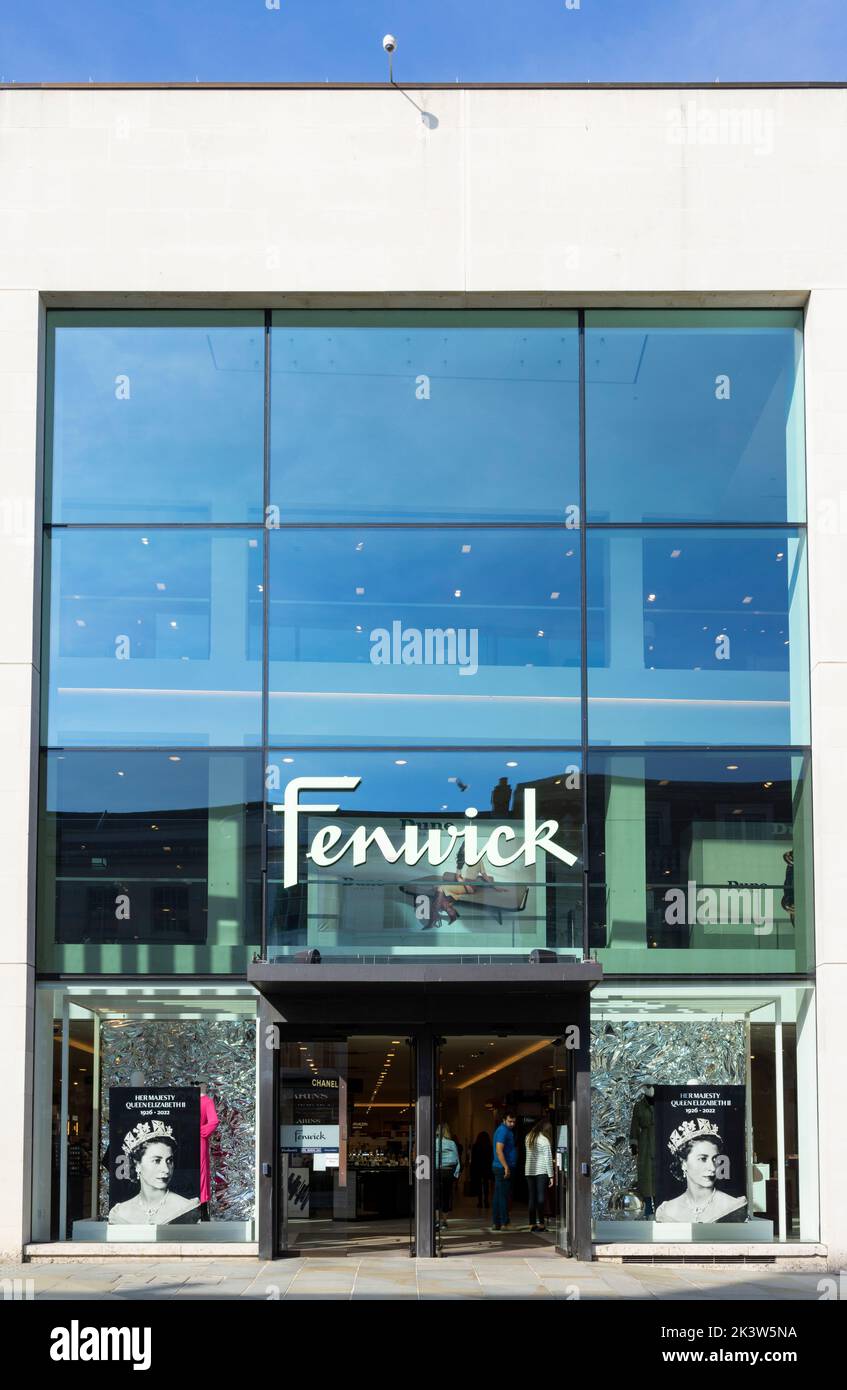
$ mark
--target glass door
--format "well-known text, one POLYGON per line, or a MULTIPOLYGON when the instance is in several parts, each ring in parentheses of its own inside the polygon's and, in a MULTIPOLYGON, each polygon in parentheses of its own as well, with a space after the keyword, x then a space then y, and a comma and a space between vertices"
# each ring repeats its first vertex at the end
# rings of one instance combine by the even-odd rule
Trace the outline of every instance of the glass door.
POLYGON ((575 1107, 570 1103, 573 1092, 571 1065, 573 1052, 564 1045, 564 1038, 555 1038, 552 1044, 552 1067, 551 1122, 553 1134, 555 1243, 561 1253, 569 1255, 573 1247, 571 1227, 572 1215, 570 1195, 573 1190, 571 1171, 574 1142, 575 1107))
POLYGON ((414 1105, 411 1064, 406 1040, 383 1036, 362 1035, 342 1038, 305 1039, 283 1042, 280 1053, 279 1084, 279 1246, 281 1253, 403 1253, 409 1250, 413 1229, 413 1183, 410 1170, 414 1149, 414 1105))

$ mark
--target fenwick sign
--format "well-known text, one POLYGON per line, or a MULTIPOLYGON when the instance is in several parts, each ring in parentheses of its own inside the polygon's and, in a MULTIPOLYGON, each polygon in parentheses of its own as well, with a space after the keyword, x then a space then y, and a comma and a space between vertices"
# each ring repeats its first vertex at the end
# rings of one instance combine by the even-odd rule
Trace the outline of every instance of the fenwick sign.
MULTIPOLYGON (((554 820, 537 821, 535 788, 525 788, 523 796, 523 838, 510 826, 484 827, 484 839, 480 842, 479 827, 473 823, 479 812, 472 806, 463 812, 467 823, 460 827, 451 824, 426 830, 424 842, 420 843, 421 826, 413 825, 404 826, 402 842, 398 847, 385 827, 368 828, 361 824, 352 830, 338 825, 324 825, 311 840, 306 857, 321 868, 331 867, 351 852, 354 867, 366 864, 370 850, 375 848, 387 862, 414 865, 424 861, 433 867, 447 862, 459 842, 463 843, 465 864, 475 866, 484 858, 493 867, 506 867, 520 861, 526 866, 535 865, 538 851, 552 856, 571 867, 577 863, 576 857, 553 841, 560 824, 554 820)), ((301 791, 356 791, 362 777, 298 777, 286 783, 282 804, 274 804, 273 811, 283 813, 283 887, 295 887, 299 880, 299 820, 301 816, 334 815, 341 809, 338 804, 301 804, 299 798, 301 791)))

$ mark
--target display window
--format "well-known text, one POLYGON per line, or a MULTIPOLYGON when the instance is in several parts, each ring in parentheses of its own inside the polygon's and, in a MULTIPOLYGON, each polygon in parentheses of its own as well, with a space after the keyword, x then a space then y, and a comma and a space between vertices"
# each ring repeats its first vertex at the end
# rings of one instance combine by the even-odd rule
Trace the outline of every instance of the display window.
POLYGON ((253 991, 222 986, 171 990, 95 984, 66 987, 39 986, 36 998, 36 1102, 33 1142, 33 1242, 112 1243, 184 1242, 252 1244, 255 1240, 256 1142, 256 1005, 253 991))
POLYGON ((802 985, 702 985, 665 990, 644 984, 625 991, 608 982, 593 992, 591 1009, 592 1133, 592 1200, 595 1244, 734 1243, 749 1245, 816 1241, 819 1235, 815 1018, 813 988, 802 985))

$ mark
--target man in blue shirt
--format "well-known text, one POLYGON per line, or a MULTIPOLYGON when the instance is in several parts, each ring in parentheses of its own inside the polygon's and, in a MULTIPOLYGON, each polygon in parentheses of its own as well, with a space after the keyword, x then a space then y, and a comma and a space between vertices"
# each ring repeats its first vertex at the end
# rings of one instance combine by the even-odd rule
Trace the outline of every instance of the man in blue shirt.
POLYGON ((494 1155, 492 1163, 492 1170, 494 1178, 494 1191, 492 1205, 493 1230, 497 1231, 510 1228, 510 1215, 509 1206, 512 1182, 512 1176, 517 1160, 517 1152, 514 1135, 517 1115, 507 1111, 502 1122, 496 1129, 493 1137, 494 1155))

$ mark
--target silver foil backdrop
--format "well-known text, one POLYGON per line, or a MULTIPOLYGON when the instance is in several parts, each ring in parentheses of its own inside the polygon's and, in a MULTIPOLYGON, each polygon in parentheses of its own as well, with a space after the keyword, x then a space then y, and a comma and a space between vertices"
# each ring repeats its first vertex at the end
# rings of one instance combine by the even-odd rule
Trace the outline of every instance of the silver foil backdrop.
MULTIPOLYGON (((147 1086, 182 1086, 204 1081, 215 1104, 220 1126, 210 1138, 211 1201, 211 1220, 250 1220, 254 1217, 256 1076, 255 1021, 179 1020, 152 1020, 138 1021, 106 1020, 101 1025, 101 1117, 100 1154, 104 1153, 109 1137, 109 1087, 136 1084, 141 1073, 147 1086)), ((108 1185, 101 1167, 100 1216, 105 1220, 108 1213, 108 1185)))
POLYGON ((635 1190, 637 1164, 630 1153, 629 1136, 633 1105, 649 1084, 683 1084, 691 1082, 723 1084, 745 1084, 746 1077, 745 1023, 737 1022, 674 1023, 624 1020, 591 1027, 592 1145, 592 1212, 595 1219, 629 1219, 634 1213, 622 1199, 635 1190))

